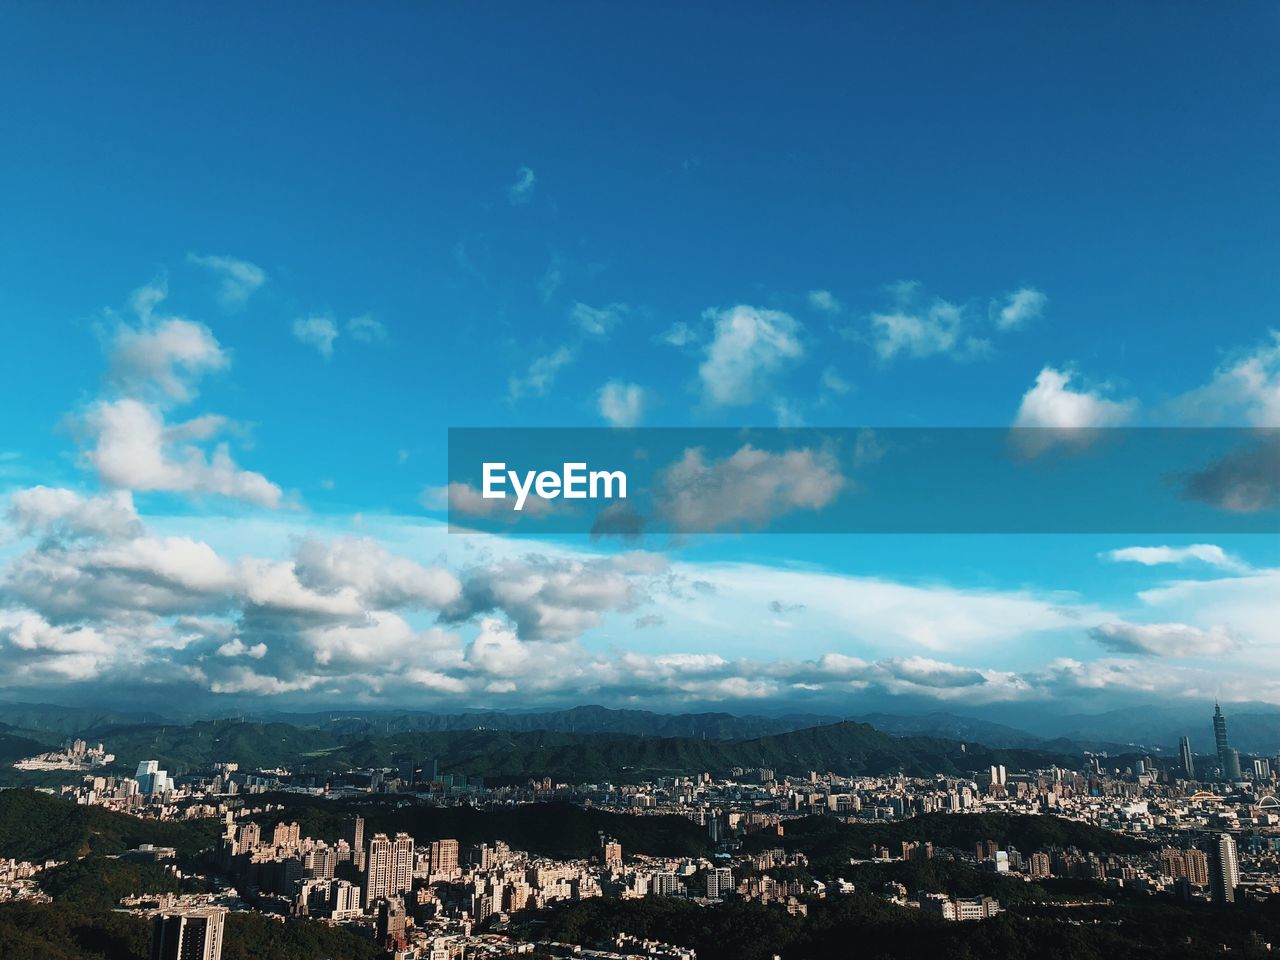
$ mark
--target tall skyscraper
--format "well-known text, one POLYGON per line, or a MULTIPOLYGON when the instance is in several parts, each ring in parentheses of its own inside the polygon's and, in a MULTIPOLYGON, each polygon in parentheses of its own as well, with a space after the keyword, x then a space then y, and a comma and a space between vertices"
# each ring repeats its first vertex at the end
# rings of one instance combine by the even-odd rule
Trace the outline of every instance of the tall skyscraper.
POLYGON ((1194 759, 1190 746, 1188 736, 1182 735, 1179 741, 1179 749, 1180 761, 1183 773, 1186 779, 1191 780, 1195 780, 1194 759))
POLYGON ((1213 902, 1220 904, 1235 903, 1235 892, 1239 882, 1239 867, 1237 847, 1233 838, 1228 834, 1220 834, 1212 843, 1209 853, 1209 877, 1213 902))
POLYGON ((151 960, 220 960, 222 952, 223 924, 227 912, 226 908, 210 906, 167 912, 156 916, 153 921, 151 949, 151 960))
POLYGON ((1238 753, 1230 747, 1227 732, 1225 716, 1221 712, 1220 706, 1216 701, 1213 722, 1216 748, 1219 762, 1220 777, 1224 780, 1233 782, 1242 779, 1238 753))
POLYGON ((366 865, 366 854, 364 842, 364 817, 357 816, 346 822, 345 839, 351 851, 352 858, 357 869, 364 870, 366 865))
POLYGON ((174 790, 173 780, 168 776, 167 771, 159 768, 159 762, 155 760, 145 760, 139 762, 136 772, 135 777, 139 785, 139 791, 143 794, 160 794, 174 790))
POLYGON ((367 909, 379 901, 409 893, 412 889, 414 858, 414 841, 408 834, 398 833, 393 841, 384 834, 378 833, 369 842, 365 884, 365 905, 367 909))

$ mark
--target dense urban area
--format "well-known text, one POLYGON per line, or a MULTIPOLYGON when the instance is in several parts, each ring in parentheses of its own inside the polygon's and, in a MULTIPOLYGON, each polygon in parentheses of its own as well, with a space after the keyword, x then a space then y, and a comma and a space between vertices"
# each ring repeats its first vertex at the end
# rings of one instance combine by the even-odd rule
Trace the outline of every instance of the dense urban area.
POLYGON ((563 957, 740 960, 844 956, 855 943, 859 957, 1046 957, 1267 955, 1280 940, 1280 759, 1233 750, 1226 715, 1214 707, 1212 754, 1196 754, 1185 736, 1177 752, 1003 748, 933 737, 890 736, 864 724, 840 723, 756 737, 724 738, 539 730, 425 730, 376 720, 322 727, 228 720, 182 724, 99 725, 97 734, 48 743, 50 735, 5 724, 1 737, 9 770, 0 797, 0 956, 17 958, 279 958, 458 960, 483 957, 563 957))

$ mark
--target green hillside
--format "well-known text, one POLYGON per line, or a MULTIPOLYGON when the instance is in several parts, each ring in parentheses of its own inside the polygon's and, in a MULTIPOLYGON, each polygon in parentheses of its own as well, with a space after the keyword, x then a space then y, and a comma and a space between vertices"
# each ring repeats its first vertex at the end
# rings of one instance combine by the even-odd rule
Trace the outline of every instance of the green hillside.
POLYGON ((0 791, 0 857, 38 862, 49 859, 66 860, 90 854, 116 854, 144 843, 175 847, 182 854, 194 853, 215 843, 218 825, 208 821, 186 823, 143 820, 97 807, 83 806, 38 792, 15 789, 0 791))
POLYGON ((506 781, 549 776, 564 782, 625 782, 706 771, 723 775, 735 768, 770 767, 780 773, 801 774, 814 770, 850 775, 898 773, 926 776, 936 773, 961 774, 999 762, 1012 767, 1037 766, 1068 762, 1069 756, 1045 751, 997 749, 931 737, 893 737, 864 724, 845 722, 749 739, 734 740, 547 731, 486 730, 408 731, 382 736, 344 736, 335 730, 225 720, 181 725, 135 725, 103 731, 110 749, 120 758, 116 770, 126 774, 139 759, 157 759, 173 774, 208 768, 216 761, 235 760, 244 769, 285 767, 297 772, 325 775, 355 768, 389 767, 401 756, 436 759, 441 771, 506 781))

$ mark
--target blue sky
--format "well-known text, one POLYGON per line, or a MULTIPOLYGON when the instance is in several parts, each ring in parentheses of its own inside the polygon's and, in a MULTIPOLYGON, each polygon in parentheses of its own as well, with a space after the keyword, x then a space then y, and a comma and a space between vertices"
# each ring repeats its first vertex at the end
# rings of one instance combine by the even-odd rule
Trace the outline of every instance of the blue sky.
POLYGON ((644 11, 565 4, 528 9, 383 4, 375 9, 134 6, 129 11, 11 6, 0 12, 0 384, 0 494, 10 503, 1 539, 0 640, 18 665, 2 683, 15 696, 121 690, 142 674, 154 695, 343 704, 360 691, 388 704, 521 706, 567 699, 743 706, 1022 702, 1045 696, 1085 708, 1177 695, 1280 701, 1280 681, 1255 681, 1280 640, 1268 625, 1280 551, 1273 538, 1183 538, 915 537, 714 538, 631 554, 575 540, 459 543, 436 529, 447 426, 829 426, 1184 425, 1280 426, 1279 252, 1273 5, 1123 4, 862 5, 785 11, 757 4, 644 11), (740 602, 769 571, 795 595, 740 602), (423 672, 415 687, 380 674, 382 663, 423 672), (1106 556, 1133 547, 1169 547, 1138 562, 1106 556), (40 578, 63 585, 59 602, 35 588, 40 578))

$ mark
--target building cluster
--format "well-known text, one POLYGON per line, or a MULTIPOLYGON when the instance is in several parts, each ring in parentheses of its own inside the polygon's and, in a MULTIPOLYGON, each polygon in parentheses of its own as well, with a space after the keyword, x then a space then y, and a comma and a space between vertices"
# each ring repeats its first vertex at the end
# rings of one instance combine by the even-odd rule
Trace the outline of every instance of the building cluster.
POLYGON ((70 739, 63 744, 62 749, 19 760, 11 764, 14 768, 24 771, 82 771, 105 766, 115 761, 115 754, 107 753, 102 743, 91 745, 82 739, 70 739))
MULTIPOLYGON (((176 934, 157 919, 157 936, 200 938, 207 948, 216 940, 217 908, 251 909, 362 928, 399 960, 455 960, 462 956, 502 956, 517 948, 503 934, 511 915, 563 902, 594 898, 683 897, 708 905, 731 897, 755 901, 804 916, 814 898, 853 889, 846 881, 811 879, 804 856, 785 847, 791 822, 816 815, 858 824, 891 823, 924 814, 1050 814, 1151 841, 1148 852, 1120 855, 1063 846, 1024 851, 989 839, 968 850, 948 849, 926 838, 868 847, 865 861, 952 859, 1030 882, 1053 878, 1085 878, 1132 889, 1228 904, 1280 894, 1280 802, 1276 798, 1278 761, 1242 757, 1230 746, 1226 719, 1217 708, 1212 719, 1216 750, 1211 759, 1195 755, 1184 736, 1176 757, 1129 754, 1119 759, 1092 752, 1078 768, 1010 769, 998 763, 964 775, 904 776, 783 775, 766 766, 632 783, 558 783, 547 777, 521 784, 486 787, 481 779, 443 775, 430 760, 401 760, 389 769, 357 771, 320 782, 281 770, 242 770, 231 761, 173 778, 155 759, 139 762, 133 777, 111 777, 94 770, 61 793, 71 799, 153 819, 219 818, 223 825, 220 870, 235 886, 237 896, 228 902, 170 903, 148 908, 150 917, 184 916, 176 934), (450 837, 421 841, 405 832, 369 832, 362 817, 352 817, 337 837, 309 838, 282 806, 258 795, 270 790, 337 798, 382 794, 411 803, 501 808, 556 799, 636 818, 677 814, 701 826, 710 844, 706 858, 627 857, 616 839, 602 835, 592 857, 554 861, 500 844, 469 844, 450 837)), ((887 884, 888 899, 954 921, 986 920, 1000 911, 997 901, 932 895, 887 884)), ((37 894, 34 864, 0 864, 0 897, 37 894)), ((687 956, 680 948, 619 939, 611 945, 616 955, 687 956)), ((67 745, 67 757, 110 756, 75 740, 67 745)), ((128 852, 129 858, 163 860, 172 852, 152 847, 128 852)))
POLYGON ((0 903, 22 900, 38 902, 47 902, 50 898, 41 891, 38 885, 38 877, 41 872, 59 865, 57 861, 47 861, 39 864, 13 859, 0 859, 0 903))

